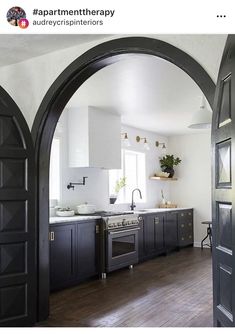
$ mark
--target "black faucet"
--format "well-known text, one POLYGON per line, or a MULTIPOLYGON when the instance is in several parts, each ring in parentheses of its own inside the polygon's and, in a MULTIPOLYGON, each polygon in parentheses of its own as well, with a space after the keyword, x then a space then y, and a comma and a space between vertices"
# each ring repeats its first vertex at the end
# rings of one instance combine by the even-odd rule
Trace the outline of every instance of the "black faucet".
POLYGON ((135 188, 132 192, 132 201, 130 207, 132 211, 133 211, 136 206, 134 203, 133 196, 134 198, 134 193, 137 189, 138 193, 139 191, 140 199, 142 199, 142 195, 140 189, 139 188, 135 188))

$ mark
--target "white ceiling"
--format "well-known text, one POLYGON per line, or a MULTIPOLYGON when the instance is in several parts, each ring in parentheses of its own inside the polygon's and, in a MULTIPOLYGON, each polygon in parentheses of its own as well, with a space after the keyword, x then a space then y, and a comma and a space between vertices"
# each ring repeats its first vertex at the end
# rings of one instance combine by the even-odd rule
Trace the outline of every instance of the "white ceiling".
POLYGON ((49 53, 54 51, 63 49, 101 39, 110 35, 56 35, 10 35, 6 35, 2 34, 4 35, 0 35, 0 46, 1 50, 0 55, 0 66, 4 66, 20 62, 35 57, 49 53))
MULTIPOLYGON (((199 108, 201 100, 202 92, 188 75, 173 64, 156 57, 141 55, 130 55, 122 60, 101 70, 87 80, 70 101, 69 106, 77 107, 87 105, 91 105, 104 108, 108 111, 113 111, 121 114, 122 122, 125 124, 166 135, 196 133, 200 131, 187 129, 193 112, 199 108)), ((117 35, 0 35, 0 66, 9 65, 58 50, 64 49, 93 41, 97 43, 104 38, 117 38, 117 35)), ((163 35, 162 39, 181 48, 196 58, 206 61, 208 59, 209 63, 218 66, 225 37, 217 35, 208 36, 200 35, 163 35)), ((161 39, 160 35, 155 37, 161 39)))
POLYGON ((122 123, 128 125, 166 135, 188 134, 209 131, 207 130, 192 130, 187 128, 190 122, 193 112, 199 109, 202 97, 202 92, 192 79, 183 71, 171 63, 160 58, 144 55, 129 55, 128 57, 124 56, 122 60, 99 71, 86 81, 79 89, 68 103, 68 107, 76 107, 89 105, 99 107, 104 109, 108 112, 115 112, 121 115, 122 123))

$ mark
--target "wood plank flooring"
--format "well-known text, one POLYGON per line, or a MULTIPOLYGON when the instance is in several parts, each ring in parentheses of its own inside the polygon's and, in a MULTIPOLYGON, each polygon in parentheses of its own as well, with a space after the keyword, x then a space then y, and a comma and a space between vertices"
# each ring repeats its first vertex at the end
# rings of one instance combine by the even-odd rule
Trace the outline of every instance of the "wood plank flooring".
POLYGON ((198 248, 187 248, 177 252, 172 253, 167 256, 162 256, 135 266, 132 270, 124 269, 108 274, 107 280, 94 279, 71 288, 51 294, 50 303, 50 315, 47 321, 41 322, 37 326, 95 327, 201 327, 212 327, 212 281, 211 252, 207 248, 202 251, 198 248))

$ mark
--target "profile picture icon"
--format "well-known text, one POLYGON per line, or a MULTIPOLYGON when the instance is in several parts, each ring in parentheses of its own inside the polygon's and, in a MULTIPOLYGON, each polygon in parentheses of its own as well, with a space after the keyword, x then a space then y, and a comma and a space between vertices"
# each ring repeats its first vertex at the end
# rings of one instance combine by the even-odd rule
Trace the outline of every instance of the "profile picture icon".
MULTIPOLYGON (((28 23, 27 22, 29 21, 26 18, 26 13, 21 7, 15 6, 8 10, 7 15, 7 20, 11 25, 15 26, 19 26, 21 29, 22 22, 28 23)), ((24 29, 26 27, 25 23, 24 25, 24 29)), ((27 25, 28 27, 28 24, 27 25)))

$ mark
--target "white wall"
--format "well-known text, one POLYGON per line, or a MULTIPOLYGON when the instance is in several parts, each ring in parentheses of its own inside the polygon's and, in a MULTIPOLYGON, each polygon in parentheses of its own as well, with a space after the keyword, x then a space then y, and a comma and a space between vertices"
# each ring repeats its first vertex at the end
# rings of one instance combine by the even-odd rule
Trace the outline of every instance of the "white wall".
MULTIPOLYGON (((70 130, 67 127, 67 121, 66 112, 64 112, 60 120, 59 125, 60 131, 56 131, 57 136, 60 136, 61 140, 61 163, 62 167, 61 190, 61 199, 60 203, 61 206, 75 208, 76 205, 86 202, 96 205, 98 210, 128 210, 130 204, 121 204, 109 205, 109 185, 108 170, 106 170, 95 168, 68 168, 68 154, 67 137, 66 132, 70 130), (88 176, 85 186, 75 186, 75 190, 67 190, 67 184, 71 182, 79 182, 83 176, 88 176)), ((167 144, 167 138, 154 133, 129 127, 122 125, 122 132, 127 132, 131 145, 128 149, 147 153, 146 154, 146 183, 147 203, 138 203, 136 208, 148 208, 157 207, 161 200, 161 189, 163 189, 166 198, 169 198, 169 183, 162 181, 154 181, 149 179, 154 173, 160 170, 159 163, 159 157, 161 154, 161 150, 156 148, 155 143, 156 139, 167 144), (150 146, 150 151, 143 150, 143 143, 137 143, 135 139, 137 135, 142 137, 146 137, 150 146)))
POLYGON ((178 179, 174 184, 171 184, 170 193, 170 198, 180 206, 194 207, 194 234, 195 246, 200 246, 200 243, 206 233, 206 226, 201 224, 202 221, 211 220, 211 168, 210 137, 210 133, 205 133, 201 134, 197 134, 168 137, 169 149, 170 154, 181 157, 182 163, 175 168, 178 179))
MULTIPOLYGON (((76 45, 72 47, 54 52, 19 63, 12 65, 0 68, 0 84, 12 97, 18 105, 25 117, 28 124, 31 127, 38 108, 44 96, 54 81, 67 66, 80 55, 94 46, 108 40, 124 37, 120 35, 114 35, 97 41, 76 45)), ((226 35, 146 35, 147 37, 156 38, 168 42, 186 52, 199 62, 209 74, 215 82, 216 80, 219 66, 226 38, 226 35)))

